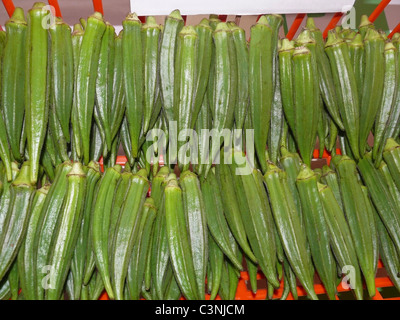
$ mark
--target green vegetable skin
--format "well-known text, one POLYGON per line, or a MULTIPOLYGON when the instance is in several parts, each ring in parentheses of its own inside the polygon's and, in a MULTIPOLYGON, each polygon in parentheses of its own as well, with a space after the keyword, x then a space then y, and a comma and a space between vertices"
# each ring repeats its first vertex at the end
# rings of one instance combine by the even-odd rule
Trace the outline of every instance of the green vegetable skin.
POLYGON ((8 138, 13 158, 21 162, 23 154, 20 151, 20 144, 23 126, 25 109, 23 92, 25 83, 25 56, 26 47, 24 44, 26 40, 27 25, 22 8, 16 8, 11 18, 6 23, 6 42, 3 57, 3 66, 1 74, 1 87, 2 93, 1 98, 3 110, 4 123, 7 129, 8 138))
POLYGON ((332 190, 329 186, 318 184, 318 189, 324 210, 324 215, 328 228, 330 236, 330 241, 334 255, 341 269, 346 266, 353 266, 356 274, 354 290, 357 299, 362 300, 363 298, 363 293, 361 273, 359 266, 352 236, 349 228, 347 224, 345 216, 337 200, 336 199, 332 190))
POLYGON ((318 99, 319 91, 314 60, 312 52, 305 47, 299 47, 294 49, 292 58, 293 66, 293 82, 295 117, 295 136, 299 150, 304 163, 310 166, 312 155, 317 133, 317 121, 320 107, 318 103, 318 99))
POLYGON ((120 131, 121 125, 124 117, 125 111, 126 102, 125 97, 123 77, 123 67, 122 36, 123 32, 121 32, 115 40, 115 52, 114 63, 112 92, 111 119, 111 135, 112 141, 120 131))
POLYGON ((98 116, 98 125, 102 130, 104 137, 104 156, 106 156, 111 149, 112 145, 111 122, 111 106, 114 93, 113 88, 114 63, 115 55, 115 30, 113 26, 106 22, 106 29, 102 37, 96 81, 96 100, 95 109, 98 116))
POLYGON ((177 46, 177 36, 185 24, 178 9, 174 10, 170 15, 166 17, 164 30, 161 43, 160 54, 160 83, 164 104, 164 110, 168 127, 170 121, 177 121, 174 109, 174 88, 175 70, 174 66, 175 60, 175 54, 177 46))
MULTIPOLYGON (((184 26, 178 35, 178 44, 175 63, 174 105, 175 115, 177 122, 178 135, 184 130, 190 128, 193 109, 193 104, 195 100, 196 78, 198 36, 193 26, 184 26)), ((178 157, 178 162, 181 168, 186 168, 188 165, 184 158, 178 157)), ((179 137, 178 142, 178 152, 187 139, 182 140, 179 137)))
POLYGON ((388 230, 389 233, 393 239, 395 246, 400 254, 400 239, 398 231, 400 227, 399 207, 393 198, 390 192, 387 184, 384 178, 379 173, 372 163, 371 155, 369 152, 358 164, 358 168, 371 196, 371 198, 382 221, 388 230))
MULTIPOLYGON (((210 109, 213 118, 212 127, 217 135, 222 134, 224 129, 232 130, 234 118, 234 111, 237 92, 237 71, 236 54, 232 38, 231 30, 227 24, 220 22, 216 27, 213 34, 215 49, 212 58, 213 67, 209 84, 208 84, 211 97, 210 109)), ((213 141, 212 146, 210 163, 206 169, 205 175, 206 177, 211 167, 211 163, 215 158, 220 150, 221 141, 213 141)))
POLYGON ((33 300, 37 299, 35 270, 36 260, 36 252, 34 246, 34 238, 40 217, 41 211, 48 193, 50 186, 46 185, 34 193, 35 195, 32 203, 29 223, 25 239, 19 251, 18 258, 18 267, 20 276, 21 286, 26 300, 33 300))
POLYGON ((292 195, 287 185, 287 180, 286 173, 270 163, 269 168, 264 177, 270 199, 273 214, 283 247, 289 262, 292 267, 294 272, 311 298, 317 300, 318 298, 314 291, 313 282, 313 269, 310 255, 308 254, 306 240, 292 195))
POLYGON ((365 278, 369 295, 374 297, 375 293, 375 276, 374 263, 373 242, 368 215, 364 214, 368 211, 365 201, 364 195, 356 175, 356 163, 347 156, 342 156, 337 163, 335 163, 339 177, 339 183, 344 209, 348 223, 354 242, 357 255, 361 269, 365 278))
POLYGON ((292 57, 294 49, 294 41, 290 41, 286 38, 282 40, 281 47, 278 52, 279 61, 280 83, 282 102, 286 122, 293 133, 295 133, 295 112, 294 106, 293 79, 293 74, 292 57))
POLYGON ((159 88, 158 87, 158 78, 159 42, 161 32, 161 28, 152 16, 146 18, 146 22, 142 27, 142 38, 143 52, 144 70, 143 68, 144 76, 144 90, 143 107, 144 111, 143 120, 143 132, 146 133, 149 129, 153 129, 150 126, 151 119, 155 106, 159 88))
POLYGON ((129 296, 131 300, 139 300, 142 287, 147 259, 146 259, 150 241, 151 232, 153 228, 153 223, 156 215, 157 209, 154 205, 154 200, 151 198, 147 198, 143 207, 143 211, 140 223, 138 238, 134 246, 127 274, 127 284, 129 288, 129 296))
POLYGON ((373 153, 372 154, 376 167, 378 167, 382 159, 382 155, 385 144, 388 137, 387 133, 390 131, 386 128, 388 124, 392 110, 395 106, 397 95, 398 77, 399 75, 397 59, 398 51, 394 45, 390 42, 385 44, 384 57, 385 64, 384 73, 384 81, 382 97, 382 102, 379 107, 379 110, 377 114, 377 119, 375 120, 373 153))
POLYGON ((101 45, 101 39, 105 31, 106 26, 100 13, 96 12, 88 18, 87 24, 81 43, 76 74, 76 85, 75 89, 76 93, 76 113, 75 125, 78 125, 79 129, 80 138, 82 146, 82 150, 77 149, 79 158, 83 158, 85 164, 89 163, 90 159, 90 136, 92 125, 92 119, 94 107, 95 95, 95 85, 101 45))
POLYGON ((314 172, 305 165, 303 165, 297 179, 297 186, 299 191, 304 218, 308 243, 309 243, 313 260, 318 273, 327 291, 328 296, 331 300, 335 300, 336 284, 335 286, 336 269, 336 265, 330 249, 330 242, 327 223, 324 217, 323 208, 317 187, 317 178, 314 172))
POLYGON ((362 96, 360 103, 360 152, 362 157, 366 151, 367 140, 374 123, 381 102, 384 87, 385 65, 384 51, 385 43, 379 32, 373 29, 369 29, 364 39, 365 55, 365 75, 363 87, 362 96))
POLYGON ((25 115, 28 149, 29 158, 31 163, 30 168, 30 178, 32 185, 37 182, 39 170, 39 160, 45 137, 47 125, 48 111, 47 88, 48 47, 48 37, 47 30, 42 27, 42 21, 45 20, 47 15, 50 14, 48 10, 43 10, 45 4, 39 2, 34 4, 33 8, 29 12, 27 40, 26 69, 25 86, 25 115))
POLYGON ((165 209, 164 196, 164 188, 169 172, 169 167, 163 166, 153 180, 152 185, 151 195, 155 202, 158 211, 157 216, 155 221, 151 262, 152 285, 154 286, 156 294, 159 299, 163 299, 163 288, 162 290, 164 276, 169 262, 169 256, 168 241, 166 231, 165 209))
POLYGON ((328 34, 328 38, 325 47, 325 51, 329 58, 338 101, 339 109, 347 137, 348 138, 352 153, 356 160, 360 158, 359 144, 360 134, 359 130, 360 126, 360 120, 359 99, 355 74, 349 58, 349 50, 347 44, 334 33, 331 30, 328 34))
POLYGON ((231 232, 228 226, 228 224, 224 215, 224 209, 222 203, 221 194, 214 171, 210 171, 206 178, 200 179, 202 192, 204 200, 206 216, 209 232, 213 237, 215 243, 220 247, 222 251, 238 269, 242 269, 241 261, 238 261, 230 246, 229 239, 231 232))
POLYGON ((365 52, 364 45, 361 34, 356 34, 354 38, 350 41, 345 41, 347 42, 350 59, 351 65, 353 69, 355 77, 358 94, 358 101, 361 101, 362 99, 364 81, 365 69, 365 52))
POLYGON ((59 300, 67 278, 76 242, 79 234, 79 230, 81 223, 85 192, 86 188, 86 176, 80 163, 75 162, 67 176, 68 182, 68 186, 60 216, 51 244, 52 250, 49 256, 48 265, 52 266, 51 273, 51 277, 52 287, 46 290, 45 300, 59 300))
POLYGON ((203 19, 195 28, 198 35, 198 56, 196 70, 196 87, 195 92, 196 92, 194 100, 193 113, 191 121, 191 129, 194 129, 200 111, 203 107, 205 101, 203 100, 207 99, 206 95, 205 95, 209 78, 210 69, 211 65, 212 45, 212 33, 213 31, 207 19, 203 19))
POLYGON ((170 255, 175 277, 184 296, 189 300, 198 299, 198 292, 195 272, 186 224, 182 194, 182 191, 176 179, 170 179, 165 188, 165 201, 166 223, 169 247, 170 255))
POLYGON ((28 225, 31 200, 32 195, 34 191, 34 187, 30 183, 30 163, 25 161, 18 175, 11 185, 11 194, 10 203, 0 239, 0 281, 2 280, 11 266, 18 253, 21 244, 25 236, 28 225))
POLYGON ((72 129, 71 138, 72 159, 75 161, 79 160, 82 153, 82 149, 79 130, 79 122, 77 106, 76 107, 77 101, 76 81, 77 77, 77 70, 79 62, 80 48, 84 32, 80 24, 75 24, 71 37, 72 39, 73 58, 74 72, 74 86, 73 99, 71 113, 71 125, 72 129))
POLYGON ((34 245, 37 249, 35 270, 37 297, 38 300, 43 300, 44 296, 44 290, 42 284, 42 282, 48 271, 46 268, 49 256, 49 252, 52 250, 51 245, 51 241, 66 193, 67 185, 67 175, 73 166, 70 162, 66 162, 57 167, 55 178, 50 188, 41 212, 41 216, 38 223, 38 227, 35 233, 35 243, 34 245))
POLYGON ((129 14, 123 22, 123 27, 124 29, 122 41, 123 59, 123 72, 125 88, 126 104, 126 117, 131 145, 132 158, 137 158, 139 153, 139 140, 142 127, 143 113, 143 93, 144 89, 143 70, 143 54, 142 49, 143 47, 141 35, 141 22, 135 13, 129 14))
POLYGON ((85 196, 85 200, 82 217, 82 221, 76 246, 75 246, 73 259, 71 263, 71 269, 74 285, 74 294, 77 299, 79 299, 84 278, 85 264, 87 256, 92 249, 91 246, 89 248, 90 228, 91 220, 92 216, 91 212, 93 200, 98 182, 101 176, 100 171, 100 164, 93 162, 88 164, 86 176, 87 176, 87 183, 85 196))
POLYGON ((321 95, 328 110, 330 115, 341 130, 344 130, 343 124, 340 115, 332 74, 329 63, 329 59, 324 50, 324 42, 322 32, 315 26, 313 18, 309 17, 307 20, 306 28, 310 31, 312 36, 316 42, 316 61, 318 66, 319 88, 320 86, 321 95))
POLYGON ((272 43, 273 39, 273 31, 269 25, 266 16, 262 16, 258 21, 256 25, 251 28, 251 39, 249 47, 249 67, 250 107, 253 119, 255 146, 257 156, 261 166, 262 171, 265 172, 267 168, 265 153, 269 130, 274 87, 273 78, 273 63, 272 48, 277 43, 272 43))
POLYGON ((101 275, 110 299, 114 299, 114 293, 111 285, 109 267, 109 240, 110 236, 109 234, 111 219, 111 213, 113 200, 115 191, 120 176, 121 166, 116 166, 107 169, 100 182, 99 183, 99 189, 97 192, 92 214, 93 221, 91 227, 92 245, 95 255, 97 268, 101 275))
POLYGON ((133 247, 137 239, 138 231, 141 217, 142 209, 149 186, 149 182, 147 179, 147 173, 145 169, 142 169, 133 175, 131 184, 128 191, 124 205, 121 209, 120 216, 116 229, 114 237, 114 254, 111 258, 111 263, 113 291, 115 294, 115 299, 123 299, 123 293, 126 276, 133 247))
POLYGON ((206 271, 208 247, 208 243, 206 215, 204 201, 197 175, 189 171, 185 171, 180 176, 179 182, 182 189, 185 216, 187 223, 190 244, 195 272, 199 298, 204 299, 205 287, 206 271))
POLYGON ((231 231, 239 245, 247 256, 249 258, 255 263, 257 262, 257 259, 253 253, 248 242, 245 229, 240 210, 240 205, 237 197, 235 191, 233 177, 228 165, 221 164, 216 167, 216 175, 218 183, 219 183, 226 220, 229 226, 231 231))
POLYGON ((53 106, 56 115, 61 127, 61 131, 67 143, 70 142, 70 128, 69 128, 72 104, 74 79, 73 50, 72 44, 71 31, 70 27, 60 19, 56 21, 56 23, 50 27, 49 31, 51 40, 51 50, 49 63, 52 75, 52 84, 53 106))

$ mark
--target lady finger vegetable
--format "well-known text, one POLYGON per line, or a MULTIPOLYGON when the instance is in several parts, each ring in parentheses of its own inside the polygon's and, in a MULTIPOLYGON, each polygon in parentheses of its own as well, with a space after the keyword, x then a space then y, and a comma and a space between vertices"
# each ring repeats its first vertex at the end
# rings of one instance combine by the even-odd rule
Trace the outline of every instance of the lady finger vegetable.
POLYGON ((71 170, 67 176, 68 182, 68 186, 60 216, 52 241, 52 250, 50 253, 48 263, 51 267, 51 287, 46 292, 45 298, 48 300, 59 300, 69 271, 74 249, 79 233, 81 223, 86 185, 86 176, 80 163, 74 163, 71 170))
POLYGON ((116 229, 114 237, 114 254, 111 260, 113 291, 115 294, 115 299, 122 299, 125 281, 133 246, 137 239, 142 212, 142 208, 145 201, 146 194, 148 190, 149 184, 147 177, 147 173, 145 169, 142 169, 132 176, 132 181, 126 196, 126 201, 121 209, 120 216, 116 229))
POLYGON ((35 235, 40 217, 41 212, 50 187, 49 185, 45 185, 40 189, 36 191, 32 203, 29 223, 25 239, 19 251, 18 260, 18 266, 20 277, 21 287, 27 300, 33 300, 37 299, 36 282, 37 280, 35 276, 36 255, 35 246, 35 235))
POLYGON ((76 111, 71 111, 76 113, 76 119, 72 122, 78 127, 82 148, 76 150, 82 154, 78 154, 79 158, 83 158, 84 163, 89 163, 90 159, 90 135, 92 127, 92 119, 95 99, 96 79, 99 57, 101 46, 101 40, 106 28, 102 15, 98 12, 96 12, 88 18, 87 23, 80 47, 77 67, 76 72, 76 106, 75 104, 76 111))
POLYGON ((1 87, 2 93, 1 98, 3 110, 4 123, 7 129, 7 134, 10 147, 13 158, 18 161, 22 160, 23 154, 21 154, 19 145, 21 140, 24 118, 24 95, 20 93, 23 92, 25 83, 25 62, 26 46, 24 45, 26 40, 27 26, 23 10, 22 8, 16 8, 11 18, 6 23, 6 42, 3 55, 1 87))
POLYGON ((32 185, 37 182, 39 170, 39 160, 45 138, 48 116, 47 70, 48 66, 48 37, 47 30, 43 28, 42 23, 46 18, 46 15, 50 14, 48 10, 43 10, 45 4, 38 2, 32 8, 29 12, 27 40, 26 76, 25 79, 25 116, 27 137, 30 166, 30 178, 32 185))
POLYGON ((124 29, 122 41, 123 59, 123 72, 125 89, 126 105, 126 117, 131 145, 132 158, 137 158, 139 153, 139 140, 142 127, 143 113, 143 89, 144 85, 143 74, 143 47, 141 35, 141 22, 135 13, 129 14, 123 22, 123 27, 124 29))
POLYGON ((4 277, 11 266, 18 253, 20 247, 25 236, 28 225, 31 200, 32 195, 34 192, 34 187, 31 185, 29 177, 30 169, 30 162, 25 162, 18 175, 11 185, 11 193, 10 204, 4 224, 3 230, 0 239, 0 281, 4 277))
POLYGON ((110 299, 114 299, 114 293, 111 285, 109 267, 109 240, 110 236, 109 234, 111 219, 112 207, 116 186, 120 176, 121 167, 118 164, 114 167, 108 168, 99 183, 99 189, 97 193, 92 213, 92 217, 93 221, 91 227, 92 246, 95 254, 96 265, 102 278, 110 299))
POLYGON ((169 249, 171 257, 171 261, 176 279, 183 294, 186 298, 190 300, 199 298, 198 293, 196 278, 187 230, 184 209, 182 191, 176 179, 170 179, 165 188, 165 200, 166 224, 168 237, 169 249))

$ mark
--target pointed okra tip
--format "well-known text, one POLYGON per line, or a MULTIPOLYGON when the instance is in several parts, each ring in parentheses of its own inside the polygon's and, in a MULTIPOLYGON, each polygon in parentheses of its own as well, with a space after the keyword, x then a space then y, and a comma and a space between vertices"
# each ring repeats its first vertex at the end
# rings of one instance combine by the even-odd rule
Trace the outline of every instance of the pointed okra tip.
POLYGON ((210 27, 210 24, 209 19, 205 18, 204 18, 200 21, 199 26, 206 26, 210 27))
POLYGON ((389 152, 400 147, 400 146, 396 141, 396 140, 392 138, 388 138, 390 139, 387 139, 384 149, 384 152, 389 152))
POLYGON ((160 30, 160 26, 156 21, 156 20, 154 16, 149 16, 146 18, 146 22, 143 24, 143 28, 159 28, 160 30))
POLYGON ((214 33, 223 32, 230 32, 230 29, 227 23, 225 22, 219 22, 216 27, 214 31, 214 33))
POLYGON ((281 47, 279 51, 282 52, 286 51, 290 51, 294 50, 295 46, 295 42, 286 38, 283 38, 281 42, 281 47))
POLYGON ((327 40, 325 46, 326 47, 332 46, 338 44, 343 43, 343 40, 337 33, 334 29, 328 31, 328 35, 327 40))
POLYGON ((306 28, 311 31, 313 31, 320 30, 316 27, 314 19, 312 17, 308 17, 306 21, 306 28))
POLYGON ((315 39, 314 39, 310 30, 305 28, 304 28, 298 36, 296 40, 296 43, 301 46, 302 45, 310 44, 311 43, 315 43, 315 39))
POLYGON ((268 25, 269 27, 269 21, 267 15, 262 15, 257 22, 256 25, 268 25))
POLYGON ((90 20, 90 18, 99 20, 103 22, 104 22, 103 14, 99 12, 97 12, 97 11, 93 13, 89 18, 90 20))
POLYGON ((16 7, 12 15, 8 21, 5 23, 13 23, 24 24, 28 23, 26 21, 24 10, 20 7, 16 7))
POLYGON ((192 178, 197 179, 197 174, 189 170, 187 170, 183 171, 180 175, 180 180, 182 180, 192 178))
POLYGON ((296 181, 311 179, 309 178, 315 177, 315 174, 313 170, 310 169, 308 165, 304 164, 303 163, 300 167, 300 170, 296 180, 298 180, 296 181))
POLYGON ((79 23, 75 23, 74 26, 72 33, 72 35, 82 35, 84 32, 81 24, 79 23))
POLYGON ((32 7, 32 9, 36 9, 41 10, 45 7, 47 6, 47 4, 43 2, 35 2, 32 7))
POLYGON ((336 26, 334 29, 338 35, 343 31, 343 27, 341 26, 336 26))
POLYGON ((372 27, 373 25, 374 24, 370 21, 368 16, 366 15, 362 15, 361 17, 361 21, 359 26, 359 30, 360 29, 364 27, 372 27))
POLYGON ((284 21, 283 16, 280 14, 268 14, 267 16, 267 20, 271 22, 272 24, 272 22, 278 26, 281 27, 284 21))
POLYGON ((168 17, 176 20, 183 20, 182 16, 179 9, 176 9, 174 10, 170 13, 168 17))

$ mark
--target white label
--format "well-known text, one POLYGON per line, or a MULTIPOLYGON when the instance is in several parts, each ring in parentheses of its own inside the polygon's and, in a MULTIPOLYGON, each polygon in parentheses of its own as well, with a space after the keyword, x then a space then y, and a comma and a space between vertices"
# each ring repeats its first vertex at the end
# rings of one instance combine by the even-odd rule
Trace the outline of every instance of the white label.
POLYGON ((158 15, 167 15, 176 9, 179 9, 182 15, 211 14, 240 15, 252 15, 272 13, 290 14, 303 13, 317 13, 340 12, 347 12, 354 4, 355 0, 337 0, 333 1, 309 0, 249 0, 245 1, 241 0, 203 0, 199 1, 177 0, 130 0, 131 12, 136 12, 139 16, 158 15))

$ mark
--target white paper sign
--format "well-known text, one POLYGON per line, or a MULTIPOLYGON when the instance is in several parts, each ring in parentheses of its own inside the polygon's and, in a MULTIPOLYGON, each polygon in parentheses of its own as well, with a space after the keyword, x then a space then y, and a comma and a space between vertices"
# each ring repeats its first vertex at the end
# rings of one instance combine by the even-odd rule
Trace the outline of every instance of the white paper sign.
POLYGON ((195 0, 130 0, 131 6, 131 12, 135 12, 139 15, 147 16, 148 15, 167 15, 176 9, 179 9, 182 15, 211 14, 242 15, 252 15, 272 13, 290 14, 303 13, 317 13, 340 12, 346 12, 353 7, 355 0, 195 0))

